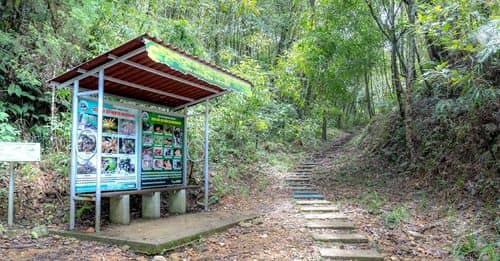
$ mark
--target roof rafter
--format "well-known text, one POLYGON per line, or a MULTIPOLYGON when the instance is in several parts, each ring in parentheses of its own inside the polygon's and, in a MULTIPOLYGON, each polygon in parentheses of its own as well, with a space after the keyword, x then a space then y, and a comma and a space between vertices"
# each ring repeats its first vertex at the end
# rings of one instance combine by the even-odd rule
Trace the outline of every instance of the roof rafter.
MULTIPOLYGON (((142 90, 161 95, 167 96, 173 98, 182 100, 190 102, 194 102, 194 99, 175 94, 155 89, 142 85, 122 80, 109 76, 104 76, 104 80, 116 83, 130 87, 142 90)), ((89 72, 83 69, 78 69, 78 72, 82 73, 86 73, 89 72)), ((90 76, 98 78, 98 75, 94 73, 89 75, 90 76)))
MULTIPOLYGON (((173 75, 167 73, 159 70, 154 69, 132 61, 128 60, 124 59, 126 60, 121 60, 120 62, 139 69, 153 73, 157 75, 189 85, 212 93, 219 93, 219 92, 211 88, 192 82, 173 75)), ((118 57, 111 54, 107 56, 111 59, 119 59, 118 57)))

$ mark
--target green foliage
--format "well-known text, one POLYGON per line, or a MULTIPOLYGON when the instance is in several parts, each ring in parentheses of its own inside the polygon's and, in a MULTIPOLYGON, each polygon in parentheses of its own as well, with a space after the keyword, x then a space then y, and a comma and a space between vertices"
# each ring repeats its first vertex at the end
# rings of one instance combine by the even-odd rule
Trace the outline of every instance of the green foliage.
POLYGON ((500 242, 497 240, 493 240, 489 241, 481 236, 479 233, 468 233, 459 239, 454 245, 452 251, 453 256, 457 258, 463 259, 468 258, 478 260, 499 260, 498 245, 500 242))
POLYGON ((397 226, 403 221, 407 220, 409 217, 409 213, 407 208, 403 206, 399 206, 384 214, 384 224, 389 227, 393 228, 397 226))
MULTIPOLYGON (((10 116, 6 113, 2 111, 0 111, 0 141, 14 141, 18 135, 18 131, 15 129, 16 128, 9 123, 8 122, 8 118, 10 116)), ((0 109, 2 105, 0 102, 0 109)))
POLYGON ((387 200, 382 196, 377 193, 377 192, 373 191, 368 193, 364 195, 360 198, 361 203, 367 208, 368 208, 369 212, 373 214, 378 214, 382 212, 381 208, 384 206, 387 200))
POLYGON ((76 210, 75 215, 76 218, 78 218, 82 217, 85 213, 90 211, 94 209, 94 205, 92 204, 87 203, 89 202, 84 202, 83 205, 79 206, 76 210))

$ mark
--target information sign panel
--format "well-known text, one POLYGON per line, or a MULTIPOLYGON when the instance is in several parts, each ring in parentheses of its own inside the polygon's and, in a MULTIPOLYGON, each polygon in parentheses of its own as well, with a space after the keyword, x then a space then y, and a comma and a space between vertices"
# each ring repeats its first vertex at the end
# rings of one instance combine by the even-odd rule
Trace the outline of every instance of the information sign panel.
POLYGON ((184 152, 183 144, 184 134, 184 117, 166 115, 150 112, 142 112, 142 142, 141 165, 141 188, 158 187, 169 185, 179 185, 183 183, 183 177, 182 173, 184 152))
POLYGON ((102 164, 101 183, 101 191, 120 190, 128 190, 137 188, 137 156, 139 152, 138 147, 138 132, 139 128, 138 123, 139 111, 132 109, 119 107, 109 104, 104 103, 103 116, 103 127, 102 146, 101 150, 102 159, 100 163, 97 162, 97 150, 96 146, 97 130, 97 101, 80 99, 78 106, 78 128, 77 161, 76 193, 94 192, 96 188, 96 170, 97 164, 102 164))
POLYGON ((0 162, 25 162, 40 161, 40 143, 32 143, 10 142, 0 142, 0 162))

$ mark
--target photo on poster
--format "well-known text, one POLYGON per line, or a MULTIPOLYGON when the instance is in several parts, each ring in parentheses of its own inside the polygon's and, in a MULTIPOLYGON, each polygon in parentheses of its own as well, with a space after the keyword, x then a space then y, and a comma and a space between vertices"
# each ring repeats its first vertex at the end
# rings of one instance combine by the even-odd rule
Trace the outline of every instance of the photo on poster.
POLYGON ((96 137, 95 133, 89 130, 84 130, 82 131, 81 131, 78 137, 78 143, 77 148, 78 146, 78 152, 85 153, 95 153, 96 151, 96 137))
POLYGON ((164 141, 164 137, 161 135, 159 135, 155 134, 154 137, 154 142, 152 142, 156 145, 162 145, 164 141))
POLYGON ((163 125, 159 124, 154 124, 154 132, 156 133, 163 134, 163 125))
POLYGON ((142 152, 142 159, 145 160, 152 160, 153 158, 153 148, 151 147, 143 147, 142 152))
POLYGON ((182 144, 182 134, 181 136, 182 132, 181 133, 180 128, 176 127, 174 130, 174 145, 179 146, 183 145, 182 144))
POLYGON ((172 136, 167 136, 165 137, 164 138, 164 145, 170 146, 173 145, 172 138, 172 136))
POLYGON ((122 154, 135 154, 135 139, 124 138, 120 138, 119 141, 119 153, 122 154))
POLYGON ((143 145, 152 145, 153 143, 153 135, 151 134, 144 134, 143 137, 143 145))
POLYGON ((116 172, 117 168, 117 158, 115 157, 103 157, 102 160, 102 173, 105 174, 113 174, 116 172))
POLYGON ((84 113, 80 113, 79 116, 78 129, 84 130, 86 130, 84 129, 97 131, 97 116, 95 115, 84 113))
POLYGON ((153 157, 155 158, 159 158, 163 157, 163 148, 161 147, 154 147, 153 152, 153 157))
POLYGON ((142 126, 143 132, 153 132, 153 124, 143 121, 142 126))
POLYGON ((143 160, 142 163, 142 170, 151 170, 153 167, 153 161, 151 160, 143 160))
POLYGON ((117 138, 104 136, 103 138, 102 136, 102 153, 117 154, 118 152, 118 140, 117 138))
POLYGON ((105 117, 107 116, 103 117, 103 133, 105 133, 116 134, 118 131, 118 119, 113 117, 105 117))
POLYGON ((91 157, 90 159, 82 160, 79 159, 77 163, 77 174, 96 174, 97 169, 96 166, 96 157, 91 157))
POLYGON ((119 122, 119 134, 123 135, 134 136, 135 134, 135 122, 134 120, 120 119, 119 122))
POLYGON ((131 174, 135 173, 135 160, 131 158, 121 158, 120 157, 118 166, 119 170, 119 173, 127 174, 131 174))
POLYGON ((173 156, 173 149, 168 147, 165 147, 164 150, 164 155, 165 157, 169 157, 173 156))
POLYGON ((181 148, 175 148, 174 151, 174 156, 176 157, 180 157, 182 156, 182 152, 181 148))
POLYGON ((169 159, 164 159, 163 162, 163 166, 165 170, 172 170, 172 161, 169 159))
POLYGON ((156 170, 162 170, 163 168, 163 160, 161 159, 155 159, 154 162, 154 166, 152 167, 156 170))
POLYGON ((172 135, 173 129, 173 127, 171 126, 165 125, 164 128, 164 133, 167 135, 172 135))
POLYGON ((173 160, 173 169, 178 170, 182 169, 182 161, 180 160, 173 160))

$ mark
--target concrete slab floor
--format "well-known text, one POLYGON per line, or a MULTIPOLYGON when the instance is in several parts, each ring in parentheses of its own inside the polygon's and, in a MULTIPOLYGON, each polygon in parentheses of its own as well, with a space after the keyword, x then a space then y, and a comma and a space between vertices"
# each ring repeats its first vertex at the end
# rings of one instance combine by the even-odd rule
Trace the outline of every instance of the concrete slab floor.
POLYGON ((162 252, 166 249, 171 249, 183 244, 199 239, 202 236, 221 231, 242 221, 253 219, 259 215, 253 214, 238 214, 222 212, 200 213, 187 214, 158 219, 144 219, 134 220, 128 225, 111 225, 107 227, 100 233, 89 233, 73 231, 54 230, 50 233, 87 240, 100 241, 100 242, 123 245, 128 245, 132 249, 138 252, 149 254, 157 254, 162 252))

